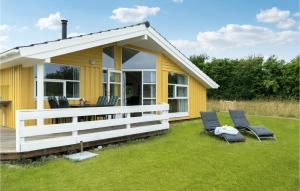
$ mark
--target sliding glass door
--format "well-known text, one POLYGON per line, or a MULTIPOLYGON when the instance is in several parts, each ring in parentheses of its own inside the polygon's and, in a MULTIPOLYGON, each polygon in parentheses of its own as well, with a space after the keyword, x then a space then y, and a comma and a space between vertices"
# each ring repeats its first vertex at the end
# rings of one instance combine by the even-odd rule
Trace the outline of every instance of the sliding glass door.
POLYGON ((121 100, 122 92, 122 72, 120 70, 116 70, 108 69, 107 72, 107 88, 106 86, 107 91, 107 95, 108 97, 113 96, 118 96, 120 99, 119 104, 122 105, 122 98, 121 100))

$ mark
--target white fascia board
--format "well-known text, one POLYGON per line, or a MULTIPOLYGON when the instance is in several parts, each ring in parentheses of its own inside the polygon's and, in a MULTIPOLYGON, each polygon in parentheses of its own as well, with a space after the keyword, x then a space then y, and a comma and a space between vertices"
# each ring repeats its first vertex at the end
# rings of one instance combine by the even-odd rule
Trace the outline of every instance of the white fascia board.
POLYGON ((164 38, 157 32, 152 28, 150 26, 147 30, 149 37, 150 37, 156 42, 166 51, 177 60, 178 60, 181 65, 194 76, 199 80, 202 81, 207 88, 211 88, 215 89, 219 87, 219 85, 215 82, 203 72, 188 59, 174 47, 164 38))
POLYGON ((41 59, 53 57, 81 50, 95 47, 124 40, 140 36, 145 35, 146 29, 145 24, 136 26, 120 29, 103 32, 70 39, 66 39, 54 42, 50 42, 46 44, 35 45, 31 47, 25 47, 20 49, 21 55, 27 57, 41 59))
POLYGON ((2 65, 3 64, 19 58, 20 56, 20 51, 15 49, 13 49, 9 51, 1 54, 0 57, 0 65, 2 65))

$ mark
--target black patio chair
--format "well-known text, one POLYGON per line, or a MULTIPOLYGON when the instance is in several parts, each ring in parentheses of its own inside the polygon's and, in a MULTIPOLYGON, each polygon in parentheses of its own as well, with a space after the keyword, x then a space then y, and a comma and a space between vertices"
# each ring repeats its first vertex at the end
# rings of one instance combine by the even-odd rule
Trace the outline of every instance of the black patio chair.
MULTIPOLYGON (((105 96, 99 96, 96 104, 97 106, 102 107, 106 106, 107 102, 107 97, 105 96)), ((97 114, 96 119, 100 117, 100 118, 107 119, 107 115, 98 115, 97 114)))
MULTIPOLYGON (((55 109, 59 108, 59 105, 57 100, 55 96, 49 96, 48 99, 48 103, 50 107, 50 109, 55 109)), ((54 124, 59 123, 59 119, 57 118, 53 118, 52 120, 52 124, 54 124)))
POLYGON ((96 104, 99 106, 105 106, 107 104, 107 100, 106 96, 99 96, 99 97, 96 104))
POLYGON ((51 109, 55 109, 59 108, 59 105, 57 100, 55 96, 50 96, 48 97, 48 101, 50 108, 51 109))
POLYGON ((107 104, 107 105, 112 106, 117 106, 119 99, 120 99, 119 96, 110 96, 109 100, 107 104))
MULTIPOLYGON (((215 112, 200 112, 201 117, 204 127, 204 132, 209 133, 215 135, 214 131, 216 127, 220 127, 222 126, 219 121, 215 112)), ((227 143, 234 142, 243 142, 245 141, 245 137, 239 132, 235 135, 229 134, 224 134, 216 135, 217 136, 223 138, 227 143)))
MULTIPOLYGON (((59 108, 70 108, 70 106, 69 102, 65 96, 59 96, 58 98, 59 108)), ((64 123, 73 121, 71 120, 73 119, 69 117, 67 118, 61 118, 64 123)))
POLYGON ((260 139, 276 139, 276 138, 275 134, 265 127, 260 125, 258 126, 251 126, 248 121, 246 117, 245 112, 242 110, 229 110, 230 115, 235 127, 236 128, 241 131, 247 132, 253 135, 260 141, 262 140, 260 139))
POLYGON ((58 99, 59 104, 59 108, 70 108, 70 105, 66 97, 64 96, 59 96, 58 99))
MULTIPOLYGON (((120 98, 117 96, 110 96, 109 99, 108 103, 105 105, 110 106, 117 106, 118 104, 118 102, 120 98)), ((115 120, 115 116, 117 115, 113 114, 111 115, 113 120, 114 118, 115 120)))

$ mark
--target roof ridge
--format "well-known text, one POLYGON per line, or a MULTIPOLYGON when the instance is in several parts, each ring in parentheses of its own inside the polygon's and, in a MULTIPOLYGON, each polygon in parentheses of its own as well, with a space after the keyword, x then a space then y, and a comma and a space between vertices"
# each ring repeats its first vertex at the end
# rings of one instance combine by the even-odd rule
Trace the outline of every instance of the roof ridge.
POLYGON ((94 34, 98 34, 115 30, 118 30, 133 27, 141 25, 145 25, 147 29, 148 28, 150 27, 150 23, 149 21, 146 21, 142 22, 134 24, 121 27, 114 28, 101 31, 94 32, 82 35, 75 36, 71 37, 67 37, 66 39, 58 39, 46 41, 42 42, 34 43, 27 45, 17 46, 13 48, 6 50, 2 52, 0 52, 0 54, 3 54, 12 50, 17 50, 21 48, 29 47, 37 45, 46 44, 48 43, 61 41, 70 39, 77 38, 85 36, 93 35, 94 34))

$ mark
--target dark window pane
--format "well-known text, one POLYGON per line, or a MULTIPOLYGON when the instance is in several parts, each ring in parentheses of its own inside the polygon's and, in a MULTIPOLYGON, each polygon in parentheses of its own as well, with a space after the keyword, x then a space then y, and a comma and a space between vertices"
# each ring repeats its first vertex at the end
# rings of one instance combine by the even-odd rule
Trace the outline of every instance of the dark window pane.
POLYGON ((112 46, 108 47, 103 48, 102 57, 102 68, 114 68, 114 47, 112 46))
POLYGON ((45 64, 45 68, 44 66, 45 72, 45 78, 48 79, 55 79, 72 80, 79 80, 79 76, 80 70, 79 72, 79 67, 69 66, 65 65, 53 64, 45 64))
POLYGON ((66 93, 68 98, 79 98, 80 91, 79 86, 79 82, 66 82, 66 93))
POLYGON ((156 69, 156 56, 152 54, 151 54, 136 50, 127 48, 122 48, 122 62, 123 66, 121 66, 125 69, 156 69))
POLYGON ((103 83, 106 83, 107 81, 107 70, 103 70, 102 77, 103 83))
POLYGON ((103 90, 103 96, 107 96, 107 83, 103 83, 102 92, 103 90))
POLYGON ((168 97, 171 98, 175 98, 175 86, 173 85, 168 85, 168 97))
POLYGON ((45 82, 44 85, 45 83, 44 92, 45 96, 63 96, 63 83, 57 82, 45 82))
POLYGON ((169 108, 169 113, 182 112, 188 112, 188 100, 186 99, 169 99, 168 101, 170 109, 169 108))
POLYGON ((156 103, 156 99, 144 99, 143 101, 143 105, 155 105, 156 103))
POLYGON ((183 87, 177 86, 177 97, 187 97, 187 87, 183 87))
POLYGON ((144 87, 143 89, 143 93, 145 98, 155 98, 156 96, 156 85, 144 84, 143 87, 144 87))
POLYGON ((168 83, 175 84, 182 84, 186 85, 187 83, 187 78, 186 76, 182 74, 178 74, 171 72, 169 72, 168 77, 168 83))
POLYGON ((169 72, 168 77, 168 83, 175 84, 177 84, 177 80, 176 75, 175 73, 169 72))

